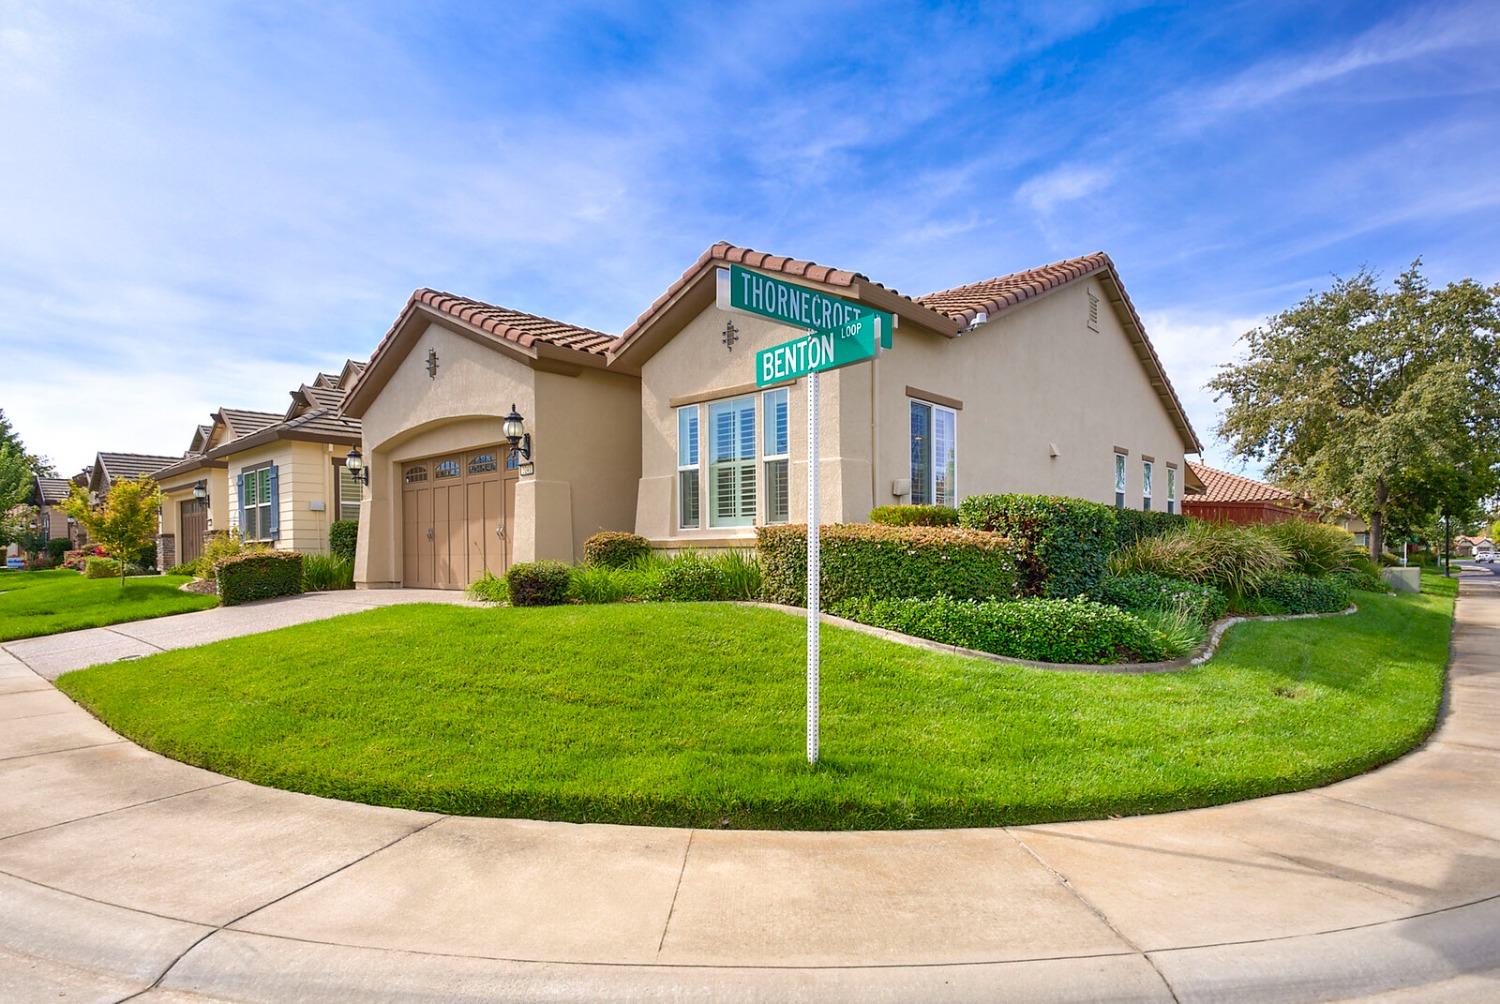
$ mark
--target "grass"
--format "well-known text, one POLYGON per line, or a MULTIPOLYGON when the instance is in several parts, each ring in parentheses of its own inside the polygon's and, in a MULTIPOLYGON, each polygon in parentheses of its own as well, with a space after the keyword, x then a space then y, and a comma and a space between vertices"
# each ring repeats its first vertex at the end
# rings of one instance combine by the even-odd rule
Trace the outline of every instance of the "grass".
POLYGON ((192 579, 185 576, 138 576, 126 578, 123 588, 118 578, 89 580, 73 570, 58 569, 41 571, 0 573, 0 642, 157 617, 216 606, 218 601, 214 596, 182 592, 178 587, 192 579))
POLYGON ((1060 673, 1001 665, 912 648, 841 630, 824 630, 822 764, 812 769, 803 761, 803 620, 780 612, 720 604, 628 604, 517 609, 414 605, 388 608, 64 675, 58 685, 118 731, 168 756, 258 783, 344 799, 451 813, 649 824, 820 829, 895 828, 1028 823, 1180 809, 1311 787, 1358 773, 1402 754, 1431 731, 1442 690, 1455 583, 1428 575, 1423 596, 1359 595, 1356 616, 1236 626, 1210 664, 1180 673, 1142 676, 1060 673))

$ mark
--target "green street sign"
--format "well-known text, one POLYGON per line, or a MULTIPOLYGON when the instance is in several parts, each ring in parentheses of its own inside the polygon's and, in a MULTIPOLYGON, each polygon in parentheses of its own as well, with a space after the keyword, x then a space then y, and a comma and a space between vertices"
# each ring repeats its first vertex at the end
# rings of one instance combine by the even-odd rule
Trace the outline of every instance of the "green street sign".
POLYGON ((764 317, 785 325, 818 331, 833 329, 863 317, 874 316, 881 318, 880 333, 881 347, 890 348, 895 321, 893 315, 827 294, 818 290, 788 282, 736 265, 718 271, 717 304, 720 308, 764 317))
POLYGON ((882 339, 883 323, 877 311, 837 327, 820 330, 757 352, 755 361, 757 386, 766 386, 801 377, 809 373, 831 370, 873 358, 877 352, 877 341, 882 339))

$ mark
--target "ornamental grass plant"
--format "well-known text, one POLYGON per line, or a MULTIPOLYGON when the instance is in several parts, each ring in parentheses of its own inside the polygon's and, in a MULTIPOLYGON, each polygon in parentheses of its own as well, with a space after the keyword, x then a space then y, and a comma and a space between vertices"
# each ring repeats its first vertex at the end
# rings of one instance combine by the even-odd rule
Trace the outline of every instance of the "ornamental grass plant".
POLYGON ((1215 586, 1231 596, 1251 595, 1271 577, 1292 568, 1292 557, 1287 547, 1260 528, 1193 520, 1177 530, 1160 536, 1143 538, 1115 553, 1110 560, 1110 571, 1115 574, 1152 573, 1215 586))

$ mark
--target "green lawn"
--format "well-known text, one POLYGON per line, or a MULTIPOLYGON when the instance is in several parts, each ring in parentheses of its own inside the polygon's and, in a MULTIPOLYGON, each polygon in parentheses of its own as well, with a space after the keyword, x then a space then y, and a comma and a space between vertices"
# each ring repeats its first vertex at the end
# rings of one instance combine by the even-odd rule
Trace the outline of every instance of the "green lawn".
POLYGON ((141 576, 126 578, 123 589, 119 579, 86 579, 76 571, 58 569, 42 571, 0 573, 0 642, 150 618, 216 606, 217 597, 182 592, 178 587, 191 579, 181 576, 141 576))
POLYGON ((1072 674, 999 665, 910 648, 842 630, 825 630, 823 763, 813 770, 803 760, 803 620, 780 612, 723 605, 667 604, 479 609, 432 605, 394 607, 67 674, 58 685, 120 732, 169 756, 259 783, 344 799, 453 813, 635 823, 787 828, 922 827, 1036 822, 1184 808, 1309 787, 1362 771, 1407 751, 1430 731, 1441 694, 1455 583, 1428 576, 1429 594, 1411 598, 1359 594, 1357 616, 1237 626, 1208 666, 1176 674, 1143 676, 1072 674))

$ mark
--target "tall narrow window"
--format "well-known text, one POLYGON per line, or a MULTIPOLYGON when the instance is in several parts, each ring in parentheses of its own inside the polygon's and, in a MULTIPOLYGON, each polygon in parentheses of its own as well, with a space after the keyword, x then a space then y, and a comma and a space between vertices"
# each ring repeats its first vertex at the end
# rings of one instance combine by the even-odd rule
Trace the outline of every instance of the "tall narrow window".
POLYGON ((342 462, 334 463, 336 479, 337 501, 336 518, 340 520, 358 520, 360 516, 360 508, 362 492, 361 484, 342 462))
POLYGON ((1148 512, 1151 508, 1153 485, 1153 461, 1143 461, 1142 474, 1143 481, 1142 500, 1142 510, 1148 512))
POLYGON ((1176 479, 1177 471, 1175 467, 1169 466, 1167 469, 1167 512, 1171 514, 1176 512, 1176 479))
POLYGON ((956 465, 956 411, 945 407, 913 400, 910 407, 911 500, 915 504, 957 505, 956 465))
POLYGON ((240 530, 242 538, 247 541, 261 541, 270 539, 270 510, 271 506, 270 467, 266 467, 243 471, 243 487, 244 497, 242 501, 243 518, 240 530))
POLYGON ((700 521, 699 409, 697 405, 689 405, 677 409, 678 429, 678 524, 680 528, 699 528, 700 521))
POLYGON ((1126 482, 1126 468, 1127 462, 1125 453, 1116 452, 1114 456, 1114 479, 1115 503, 1117 508, 1124 508, 1125 504, 1126 482))
POLYGON ((765 522, 769 524, 786 523, 789 519, 789 462, 788 389, 780 388, 763 393, 762 397, 763 417, 763 456, 765 492, 765 522))
POLYGON ((726 401, 713 402, 708 407, 710 447, 709 467, 710 527, 740 527, 754 525, 756 504, 756 403, 753 395, 726 401))

